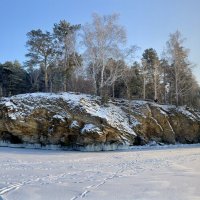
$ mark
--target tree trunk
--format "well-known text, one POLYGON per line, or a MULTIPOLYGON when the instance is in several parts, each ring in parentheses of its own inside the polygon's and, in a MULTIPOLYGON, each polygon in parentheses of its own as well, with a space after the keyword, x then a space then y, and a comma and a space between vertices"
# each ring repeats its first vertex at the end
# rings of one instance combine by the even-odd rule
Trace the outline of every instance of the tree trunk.
POLYGON ((4 96, 3 95, 3 92, 2 85, 0 85, 0 97, 4 96))
POLYGON ((178 81, 176 76, 175 79, 175 94, 176 102, 176 106, 180 105, 179 104, 178 90, 178 81))
POLYGON ((115 98, 115 83, 113 83, 112 88, 112 97, 115 98))
POLYGON ((98 89, 97 83, 95 70, 93 65, 92 77, 93 79, 94 84, 93 82, 95 95, 98 95, 98 91, 97 87, 98 89))
POLYGON ((167 96, 166 83, 166 75, 165 66, 164 68, 164 102, 166 105, 167 101, 167 96))
POLYGON ((154 78, 154 100, 157 100, 157 66, 155 67, 154 78))
POLYGON ((45 56, 45 61, 44 66, 45 64, 44 68, 45 78, 45 92, 48 92, 48 78, 47 65, 47 59, 45 56))
POLYGON ((54 92, 53 91, 53 84, 51 79, 50 81, 50 93, 54 92))
POLYGON ((129 125, 131 122, 131 99, 130 90, 128 84, 125 86, 127 87, 127 91, 128 103, 128 113, 129 125))
POLYGON ((102 66, 101 73, 100 86, 100 95, 102 98, 103 94, 104 80, 104 76, 105 66, 104 59, 104 55, 103 53, 102 60, 102 66))
POLYGON ((143 98, 145 101, 146 97, 146 78, 144 76, 143 81, 143 98))
POLYGON ((104 73, 105 67, 104 64, 101 71, 101 75, 100 88, 100 95, 102 98, 103 94, 103 90, 104 78, 104 73))
POLYGON ((46 70, 45 71, 45 92, 48 92, 48 74, 46 70))
POLYGON ((67 81, 66 75, 65 73, 63 83, 63 91, 66 92, 67 90, 67 83, 66 79, 67 81))
POLYGON ((67 90, 67 75, 68 61, 67 56, 68 58, 67 53, 67 39, 65 36, 64 54, 64 72, 63 87, 63 91, 66 92, 67 90))

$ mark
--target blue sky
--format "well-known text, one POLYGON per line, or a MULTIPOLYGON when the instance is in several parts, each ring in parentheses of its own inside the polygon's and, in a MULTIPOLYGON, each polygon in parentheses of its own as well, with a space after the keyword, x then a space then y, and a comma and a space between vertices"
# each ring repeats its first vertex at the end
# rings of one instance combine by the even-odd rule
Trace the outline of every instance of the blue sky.
POLYGON ((51 31, 53 24, 59 22, 59 20, 64 19, 73 24, 84 24, 91 21, 91 14, 95 12, 102 14, 110 14, 115 12, 120 14, 120 23, 125 26, 128 36, 128 44, 133 45, 135 44, 141 47, 139 55, 147 48, 153 47, 158 53, 160 55, 169 37, 169 34, 179 30, 186 39, 185 46, 190 49, 190 61, 197 65, 193 71, 200 83, 200 10, 200 0, 0 0, 0 6, 1 10, 0 15, 0 25, 1 29, 0 38, 0 62, 2 63, 8 60, 13 60, 17 59, 21 62, 25 61, 25 57, 26 49, 25 45, 26 41, 26 33, 33 29, 39 29, 51 31))

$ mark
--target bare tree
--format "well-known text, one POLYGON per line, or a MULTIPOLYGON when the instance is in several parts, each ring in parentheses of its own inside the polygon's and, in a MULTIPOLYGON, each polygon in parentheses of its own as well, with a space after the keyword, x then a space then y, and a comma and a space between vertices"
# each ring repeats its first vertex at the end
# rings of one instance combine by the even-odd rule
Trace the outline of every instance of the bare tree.
POLYGON ((179 98, 182 96, 186 95, 190 91, 192 87, 192 83, 187 81, 190 80, 186 77, 191 74, 191 66, 189 62, 188 61, 188 50, 186 49, 182 46, 184 41, 184 39, 182 39, 181 33, 178 31, 174 32, 176 33, 171 34, 169 39, 167 42, 167 53, 168 57, 167 57, 171 65, 170 71, 171 73, 171 87, 173 87, 175 95, 176 105, 180 105, 179 98))
POLYGON ((106 76, 106 67, 109 59, 111 58, 115 60, 122 60, 121 47, 125 44, 126 40, 126 33, 124 29, 118 22, 119 15, 115 14, 104 16, 100 16, 97 14, 93 14, 93 22, 90 24, 86 24, 83 28, 83 44, 86 48, 85 55, 87 61, 90 65, 95 88, 95 93, 102 95, 103 89, 105 86, 112 85, 113 83, 118 77, 120 75, 118 66, 113 69, 109 75, 110 76, 106 76))

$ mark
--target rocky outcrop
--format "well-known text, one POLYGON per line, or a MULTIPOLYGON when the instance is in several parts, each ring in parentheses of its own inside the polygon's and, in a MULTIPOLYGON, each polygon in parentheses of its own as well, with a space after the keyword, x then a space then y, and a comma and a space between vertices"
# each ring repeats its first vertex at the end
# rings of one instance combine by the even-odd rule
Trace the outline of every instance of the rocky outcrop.
POLYGON ((2 98, 0 104, 0 142, 19 144, 33 144, 37 146, 57 145, 61 147, 77 149, 96 150, 108 150, 131 145, 142 145, 152 141, 159 143, 168 143, 173 144, 177 142, 184 143, 196 143, 200 141, 200 112, 184 107, 180 107, 160 105, 151 102, 141 101, 133 101, 129 102, 125 100, 113 100, 103 104, 99 97, 81 94, 69 93, 54 94, 40 93, 35 93, 31 94, 19 95, 8 98, 2 98))

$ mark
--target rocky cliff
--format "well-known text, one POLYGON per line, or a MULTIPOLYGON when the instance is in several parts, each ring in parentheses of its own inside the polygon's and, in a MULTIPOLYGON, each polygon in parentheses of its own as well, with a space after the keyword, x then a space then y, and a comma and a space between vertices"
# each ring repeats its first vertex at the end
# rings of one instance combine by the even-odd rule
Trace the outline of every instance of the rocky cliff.
POLYGON ((9 98, 2 98, 0 102, 0 139, 1 145, 10 144, 32 145, 36 147, 43 147, 51 145, 57 145, 57 147, 78 149, 81 150, 107 150, 121 148, 125 146, 138 145, 144 145, 151 141, 158 143, 196 143, 200 142, 200 112, 184 107, 180 107, 161 105, 152 102, 142 101, 129 101, 116 99, 103 104, 99 97, 89 95, 70 93, 51 94, 43 93, 28 94, 13 96, 9 98))

